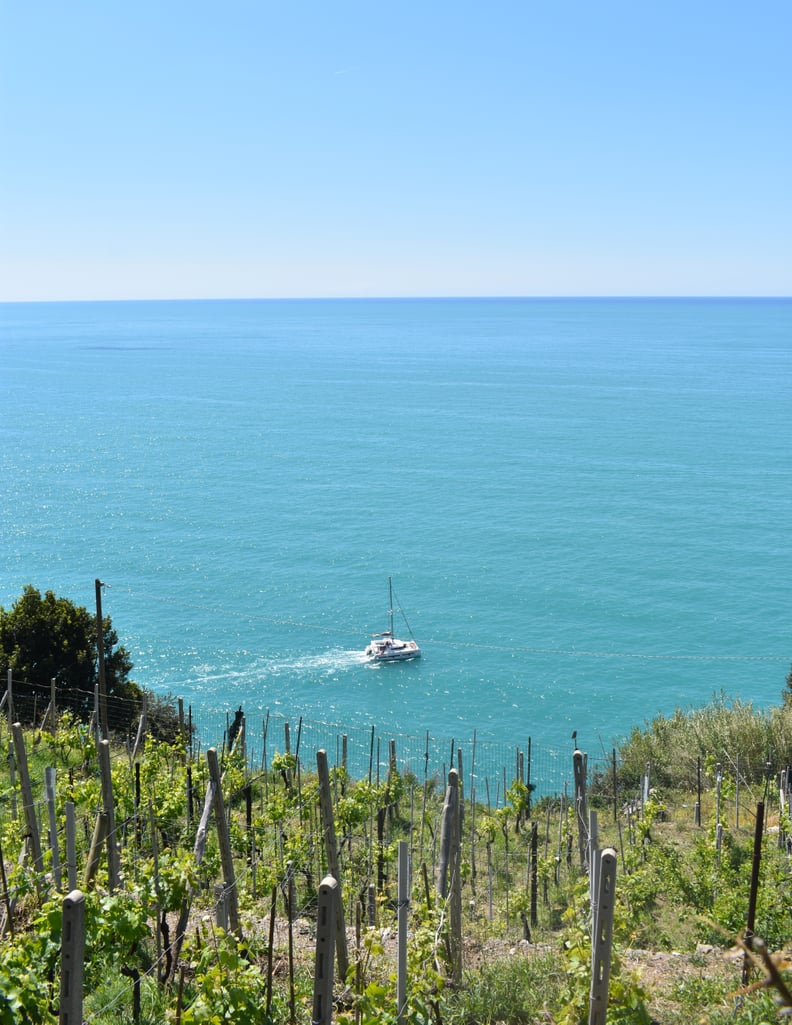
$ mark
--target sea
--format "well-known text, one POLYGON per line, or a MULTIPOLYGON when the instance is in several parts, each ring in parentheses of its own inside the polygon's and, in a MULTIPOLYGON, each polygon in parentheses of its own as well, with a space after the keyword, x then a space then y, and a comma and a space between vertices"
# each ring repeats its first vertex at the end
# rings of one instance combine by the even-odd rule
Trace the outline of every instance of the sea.
POLYGON ((652 717, 722 699, 779 704, 792 659, 790 592, 792 576, 792 299, 442 299, 17 303, 0 305, 0 605, 9 608, 28 583, 94 609, 96 578, 102 581, 103 606, 134 663, 132 679, 159 694, 181 698, 205 743, 215 743, 239 706, 266 756, 290 743, 336 745, 344 735, 371 764, 374 740, 421 754, 436 743, 448 765, 463 746, 467 758, 532 749, 537 764, 578 747, 602 754, 652 717), (372 667, 362 655, 370 634, 388 628, 388 578, 393 579, 395 633, 418 640, 421 659, 372 667))

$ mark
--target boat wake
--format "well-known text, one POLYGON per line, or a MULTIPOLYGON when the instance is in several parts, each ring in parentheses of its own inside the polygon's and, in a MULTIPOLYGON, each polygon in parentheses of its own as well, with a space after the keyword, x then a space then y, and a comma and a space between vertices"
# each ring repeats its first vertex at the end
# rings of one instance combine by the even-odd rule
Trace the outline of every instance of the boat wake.
POLYGON ((349 671, 367 662, 366 658, 360 651, 354 650, 332 649, 326 652, 292 658, 276 659, 267 662, 259 671, 271 675, 314 673, 325 675, 332 675, 339 672, 349 671))

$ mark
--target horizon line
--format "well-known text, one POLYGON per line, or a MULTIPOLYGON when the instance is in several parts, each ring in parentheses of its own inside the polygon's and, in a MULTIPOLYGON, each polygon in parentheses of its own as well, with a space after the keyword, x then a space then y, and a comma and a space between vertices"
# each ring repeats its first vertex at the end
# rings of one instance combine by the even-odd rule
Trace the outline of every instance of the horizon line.
POLYGON ((483 293, 472 295, 439 294, 435 295, 320 295, 252 296, 248 295, 148 297, 78 298, 0 299, 0 306, 20 305, 121 303, 236 302, 377 302, 411 301, 411 302, 496 300, 501 301, 572 301, 576 300, 597 301, 629 300, 633 301, 656 300, 678 300, 700 301, 726 300, 739 301, 770 300, 792 300, 792 294, 756 293, 606 293, 530 294, 509 294, 483 293))

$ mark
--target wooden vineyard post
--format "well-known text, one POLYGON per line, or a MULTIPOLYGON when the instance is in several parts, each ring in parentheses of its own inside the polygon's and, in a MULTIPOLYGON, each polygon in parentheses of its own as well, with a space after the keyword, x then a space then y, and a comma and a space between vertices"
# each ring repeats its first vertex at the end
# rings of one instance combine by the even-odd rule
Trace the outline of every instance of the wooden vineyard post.
POLYGON ((14 754, 13 737, 9 743, 8 756, 9 780, 11 791, 11 816, 13 821, 16 822, 18 817, 18 813, 16 793, 16 766, 14 754))
POLYGON ((15 721, 12 726, 12 733, 17 765, 19 772, 23 803, 23 810, 28 834, 31 844, 36 875, 36 889, 40 894, 40 875, 43 871, 43 864, 39 830, 28 767, 24 737, 21 724, 15 721))
POLYGON ((757 806, 749 897, 749 902, 745 935, 745 952, 742 970, 742 983, 744 987, 748 985, 750 970, 751 958, 749 952, 753 947, 755 921, 761 859, 762 840, 764 829, 764 802, 759 802, 757 806))
POLYGON ((460 837, 458 773, 454 768, 448 772, 448 783, 442 815, 440 860, 438 882, 438 890, 442 898, 448 898, 449 908, 450 956, 452 976, 455 982, 461 982, 462 970, 461 916, 460 837))
POLYGON ((76 838, 75 809, 73 801, 66 801, 64 807, 66 826, 66 866, 68 887, 70 891, 77 888, 76 838))
POLYGON ((326 751, 322 749, 317 752, 317 771, 318 775, 321 823, 329 872, 334 877, 338 884, 336 891, 337 897, 336 922, 336 949, 338 964, 338 971, 340 979, 346 979, 349 964, 344 915, 343 899, 342 894, 332 800, 326 751))
POLYGON ((589 869, 589 877, 590 897, 593 908, 593 931, 596 931, 596 902, 598 895, 598 882, 599 862, 601 854, 599 848, 598 817, 596 811, 592 810, 589 813, 588 845, 587 858, 589 869))
POLYGON ((538 823, 533 821, 532 825, 530 845, 531 857, 530 892, 530 917, 531 927, 534 928, 538 925, 538 823))
POLYGON ((586 867, 587 828, 588 824, 588 811, 586 787, 586 756, 577 748, 573 755, 573 761, 575 792, 575 808, 578 827, 578 843, 581 869, 586 867))
POLYGON ((339 903, 337 880, 328 874, 321 882, 318 892, 318 899, 313 1000, 312 1025, 329 1025, 332 1019, 335 942, 337 926, 336 920, 339 903))
POLYGON ((227 906, 230 931, 241 937, 238 909, 238 900, 232 850, 222 794, 222 783, 216 749, 210 747, 207 751, 207 760, 210 778, 213 785, 213 808, 216 824, 224 882, 227 892, 227 906))
POLYGON ((717 763, 716 768, 716 864, 719 869, 722 846, 723 830, 721 819, 721 799, 722 777, 722 770, 721 763, 717 763))
POLYGON ((613 819, 614 823, 618 823, 618 786, 617 763, 617 756, 616 749, 612 748, 612 774, 613 796, 613 819))
POLYGON ((142 753, 144 748, 147 728, 147 695, 145 690, 142 695, 141 706, 141 711, 137 734, 132 753, 132 761, 137 762, 138 758, 142 753))
POLYGON ((120 862, 116 835, 110 754, 110 742, 104 738, 98 746, 99 763, 101 778, 101 785, 103 808, 106 818, 107 833, 106 837, 107 846, 109 889, 112 893, 120 885, 120 862))
POLYGON ((179 726, 179 740, 181 745, 185 746, 185 724, 184 705, 183 698, 179 697, 177 700, 178 718, 179 726))
MULTIPOLYGON (((215 783, 210 779, 207 785, 203 810, 196 834, 193 851, 196 868, 201 865, 205 851, 208 829, 208 825, 214 801, 215 783)), ((183 901, 179 919, 176 926, 174 941, 172 947, 171 979, 174 978, 180 955, 192 905, 192 890, 189 889, 183 901)))
POLYGON ((55 790, 56 778, 56 769, 48 766, 45 770, 45 783, 49 830, 49 839, 52 856, 52 869, 57 890, 61 891, 61 872, 56 814, 56 794, 55 790))
MULTIPOLYGON (((98 660, 98 691, 99 695, 98 706, 98 725, 103 740, 108 742, 109 736, 107 713, 107 698, 105 664, 103 619, 101 597, 101 589, 106 585, 97 578, 95 584, 96 608, 96 637, 98 660)), ((112 842, 115 843, 114 828, 111 832, 112 842)))
POLYGON ((397 919, 398 940, 397 955, 397 1017, 400 1024, 404 1021, 407 995, 407 934, 410 893, 409 847, 406 841, 400 840, 398 844, 398 886, 397 919))
POLYGON ((84 889, 89 889, 97 872, 101 855, 101 849, 106 840, 108 830, 106 813, 100 810, 97 815, 95 826, 84 874, 84 889))
POLYGON ((605 848, 599 859, 596 929, 592 939, 592 958, 590 1000, 588 1025, 605 1025, 607 1012, 612 939, 617 859, 615 849, 605 848))
POLYGON ((7 928, 13 937, 14 933, 13 914, 14 905, 9 894, 2 844, 0 842, 0 884, 2 887, 2 900, 5 914, 5 918, 0 920, 0 938, 1 940, 7 928))
POLYGON ((84 926, 85 897, 79 890, 72 890, 63 901, 62 910, 61 972, 60 989, 59 1025, 81 1025, 83 1005, 83 968, 85 933, 84 926))
POLYGON ((453 856, 453 848, 458 818, 457 809, 458 797, 457 774, 456 770, 451 769, 448 774, 448 781, 442 813, 440 847, 440 855, 438 881, 438 891, 444 900, 448 895, 448 881, 450 864, 453 856))
POLYGON ((16 720, 15 710, 13 698, 13 684, 12 669, 9 667, 7 671, 7 703, 8 709, 7 713, 9 726, 11 726, 16 720))

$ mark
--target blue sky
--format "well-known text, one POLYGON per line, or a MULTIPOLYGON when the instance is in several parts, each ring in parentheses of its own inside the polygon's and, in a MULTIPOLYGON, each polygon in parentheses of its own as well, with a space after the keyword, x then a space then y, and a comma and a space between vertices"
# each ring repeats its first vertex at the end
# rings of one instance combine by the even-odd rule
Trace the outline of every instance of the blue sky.
POLYGON ((538 2, 399 2, 138 0, 134 3, 0 0, 0 300, 220 297, 450 295, 792 295, 792 4, 785 2, 538 2))

